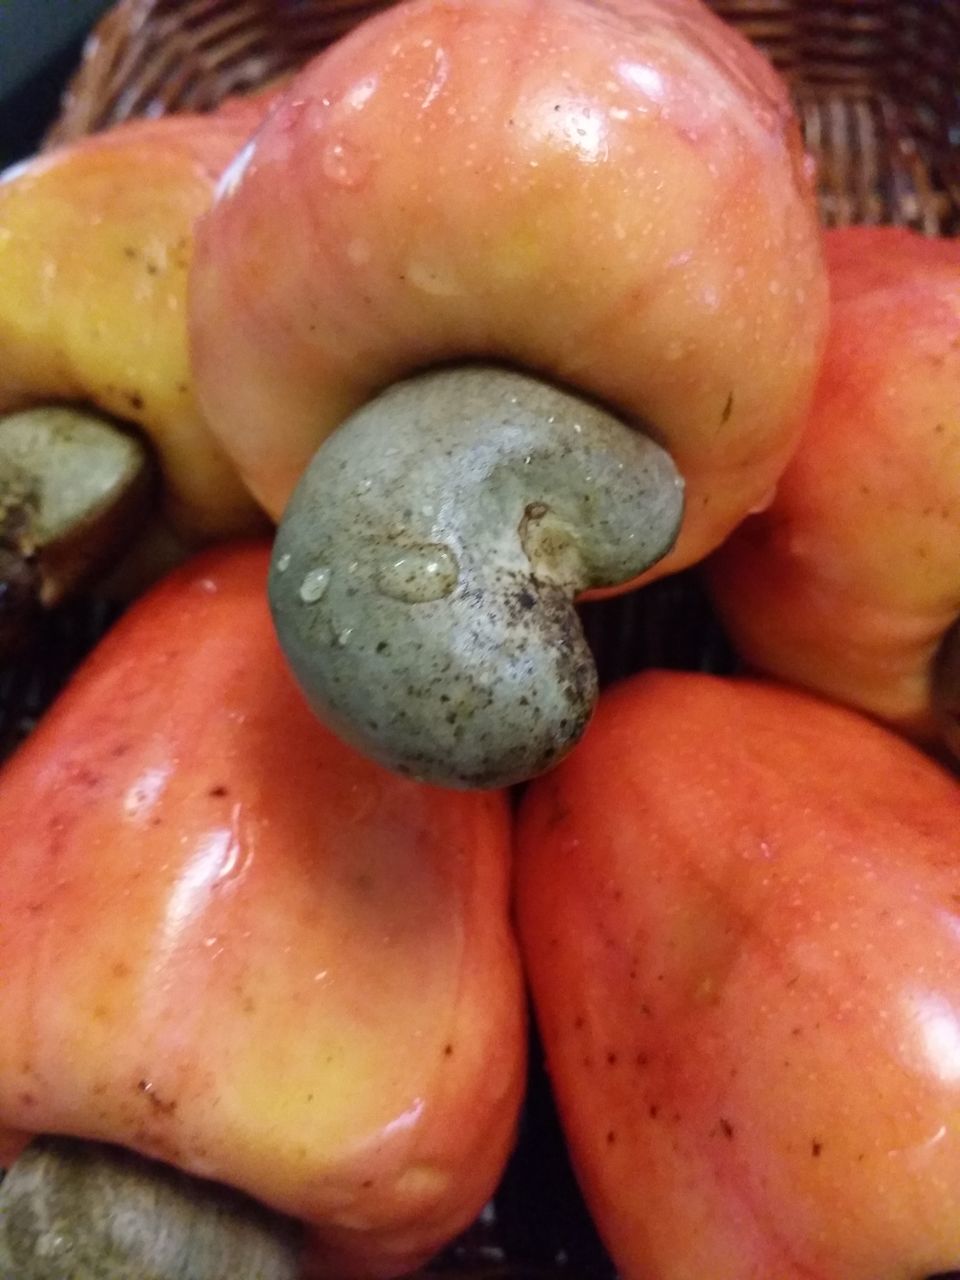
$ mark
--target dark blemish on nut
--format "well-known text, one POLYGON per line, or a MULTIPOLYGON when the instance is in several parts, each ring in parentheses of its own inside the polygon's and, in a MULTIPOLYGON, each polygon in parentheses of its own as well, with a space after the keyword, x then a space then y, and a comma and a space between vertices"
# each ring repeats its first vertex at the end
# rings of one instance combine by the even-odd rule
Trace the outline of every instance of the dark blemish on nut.
POLYGON ((127 399, 132 409, 139 411, 144 408, 144 400, 141 394, 137 392, 127 393, 127 399))

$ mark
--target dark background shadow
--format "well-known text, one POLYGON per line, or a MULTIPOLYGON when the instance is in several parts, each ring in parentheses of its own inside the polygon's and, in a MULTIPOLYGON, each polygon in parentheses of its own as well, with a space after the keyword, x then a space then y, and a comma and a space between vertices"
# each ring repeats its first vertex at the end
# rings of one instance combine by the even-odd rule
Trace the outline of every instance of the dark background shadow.
POLYGON ((109 0, 0 0, 0 169, 30 154, 38 147, 44 133, 56 117, 61 95, 80 58, 85 33, 110 6, 109 0))

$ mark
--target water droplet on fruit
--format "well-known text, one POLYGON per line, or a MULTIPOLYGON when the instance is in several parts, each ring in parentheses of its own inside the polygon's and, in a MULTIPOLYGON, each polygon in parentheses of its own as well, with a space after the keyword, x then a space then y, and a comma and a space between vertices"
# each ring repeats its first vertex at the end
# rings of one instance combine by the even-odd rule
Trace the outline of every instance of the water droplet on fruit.
POLYGON ((455 296, 463 291, 458 277, 453 269, 439 262, 432 262, 422 259, 415 259, 409 263, 406 273, 407 279, 417 289, 430 296, 455 296))
POLYGON ((361 185, 369 172, 370 164, 369 156, 344 139, 337 139, 327 144, 322 157, 322 166, 324 174, 335 184, 346 189, 355 189, 361 185))
POLYGON ((377 90, 378 84, 378 77, 372 74, 365 77, 349 88, 344 95, 342 101, 344 106, 355 111, 359 111, 363 109, 377 90))

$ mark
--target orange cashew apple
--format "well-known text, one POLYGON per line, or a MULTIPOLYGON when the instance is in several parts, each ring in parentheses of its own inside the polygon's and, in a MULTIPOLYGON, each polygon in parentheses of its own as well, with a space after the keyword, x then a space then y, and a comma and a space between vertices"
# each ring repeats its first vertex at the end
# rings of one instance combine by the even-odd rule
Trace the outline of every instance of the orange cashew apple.
POLYGON ((145 596, 113 629, 0 776, 0 1146, 9 1154, 30 1135, 46 1135, 15 1162, 0 1186, 0 1274, 38 1280, 78 1271, 108 1280, 247 1280, 300 1275, 389 1276, 414 1268, 471 1221, 494 1187, 510 1150, 524 1077, 525 1033, 520 969, 508 920, 509 818, 503 795, 444 792, 398 778, 353 753, 315 722, 289 674, 271 626, 265 592, 268 551, 256 546, 205 553, 145 596), (265 1208, 233 1207, 218 1182, 255 1199, 265 1208))
POLYGON ((270 592, 282 643, 315 708, 337 731, 392 768, 455 785, 500 785, 546 768, 580 736, 596 697, 596 674, 570 601, 584 591, 627 588, 646 572, 676 571, 709 553, 747 512, 764 504, 794 445, 821 349, 825 291, 808 165, 785 87, 760 54, 696 0, 410 0, 366 21, 306 68, 241 155, 213 208, 200 221, 189 295, 198 394, 212 427, 253 493, 280 522, 270 592))
POLYGON ((656 671, 606 693, 580 747, 526 793, 518 834, 518 917, 522 947, 560 1114, 588 1204, 624 1280, 897 1280, 955 1273, 960 1255, 960 785, 913 746, 860 714, 783 686, 656 671))
POLYGON ((822 372, 801 443, 782 479, 773 505, 748 519, 712 561, 709 575, 714 602, 736 646, 749 664, 863 709, 924 740, 933 741, 940 721, 960 754, 960 262, 960 243, 898 229, 861 227, 825 233, 832 294, 832 322, 822 372))

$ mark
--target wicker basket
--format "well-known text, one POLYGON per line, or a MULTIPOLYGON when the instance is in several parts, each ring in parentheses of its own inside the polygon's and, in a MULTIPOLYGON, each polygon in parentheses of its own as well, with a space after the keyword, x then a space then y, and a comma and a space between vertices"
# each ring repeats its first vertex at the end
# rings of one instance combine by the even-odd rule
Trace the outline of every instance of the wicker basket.
MULTIPOLYGON (((766 51, 790 82, 810 150, 818 163, 820 209, 825 224, 900 223, 930 233, 960 230, 960 0, 715 0, 713 7, 766 51)), ((136 115, 157 115, 176 108, 206 109, 230 93, 251 89, 291 69, 389 0, 122 0, 91 36, 47 145, 57 144, 136 115)), ((563 1274, 582 1278, 610 1276, 610 1267, 577 1196, 540 1071, 536 1066, 519 1146, 494 1205, 437 1266, 460 1273, 563 1274)), ((644 665, 728 669, 733 660, 691 573, 628 597, 586 607, 585 623, 605 680, 644 665)), ((0 754, 22 736, 109 620, 103 608, 86 603, 54 617, 26 664, 0 674, 0 754)))

